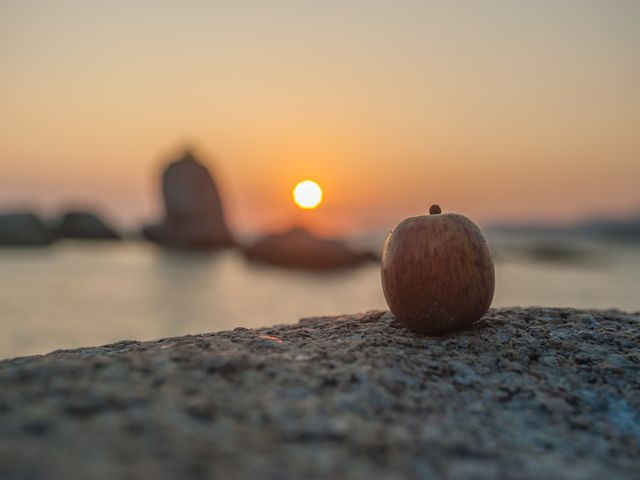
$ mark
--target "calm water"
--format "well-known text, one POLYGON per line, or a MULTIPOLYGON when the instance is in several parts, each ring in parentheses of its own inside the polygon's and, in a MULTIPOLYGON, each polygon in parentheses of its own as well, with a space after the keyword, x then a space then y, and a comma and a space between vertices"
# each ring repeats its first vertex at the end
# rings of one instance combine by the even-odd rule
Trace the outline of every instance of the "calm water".
MULTIPOLYGON (((55 349, 103 344, 124 339, 146 340, 170 336, 230 329, 237 326, 252 327, 294 322, 303 317, 349 313, 385 308, 377 266, 373 265, 342 273, 317 275, 249 264, 235 251, 212 254, 167 253, 145 243, 104 244, 64 242, 47 249, 0 249, 0 358, 48 352, 55 349)), ((627 247, 588 244, 589 261, 535 262, 518 253, 518 241, 495 241, 497 284, 494 306, 521 305, 539 305, 611 308, 640 311, 640 249, 627 247)))

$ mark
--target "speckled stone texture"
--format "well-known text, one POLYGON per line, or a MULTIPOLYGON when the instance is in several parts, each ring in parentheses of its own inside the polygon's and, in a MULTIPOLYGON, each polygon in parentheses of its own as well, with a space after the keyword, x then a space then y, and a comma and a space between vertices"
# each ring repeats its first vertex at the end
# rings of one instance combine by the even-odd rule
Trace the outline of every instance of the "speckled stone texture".
POLYGON ((286 479, 522 478, 569 479, 640 478, 640 315, 613 311, 584 311, 544 308, 492 310, 472 329, 437 338, 417 336, 400 326, 388 312, 374 312, 358 315, 300 320, 300 324, 253 330, 238 328, 233 331, 148 342, 126 342, 0 362, 0 479, 114 479, 233 478, 286 479))

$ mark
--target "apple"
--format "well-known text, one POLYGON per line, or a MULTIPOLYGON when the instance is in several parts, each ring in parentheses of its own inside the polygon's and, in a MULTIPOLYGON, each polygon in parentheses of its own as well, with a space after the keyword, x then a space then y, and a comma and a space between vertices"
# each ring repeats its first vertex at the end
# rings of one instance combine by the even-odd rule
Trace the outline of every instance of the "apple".
POLYGON ((494 295, 495 281, 494 265, 488 244, 482 232, 475 223, 463 215, 452 213, 443 214, 438 205, 432 205, 428 215, 410 217, 400 222, 387 238, 383 250, 381 272, 383 290, 388 305, 397 320, 413 331, 424 334, 437 335, 468 327, 483 316, 489 308, 494 295))

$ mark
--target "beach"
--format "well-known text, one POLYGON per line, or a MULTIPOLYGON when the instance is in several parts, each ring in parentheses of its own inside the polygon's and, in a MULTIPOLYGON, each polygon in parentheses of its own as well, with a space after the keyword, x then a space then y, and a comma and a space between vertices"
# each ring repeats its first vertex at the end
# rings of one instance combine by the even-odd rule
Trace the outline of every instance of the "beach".
POLYGON ((623 480, 640 479, 640 169, 640 2, 290 1, 113 2, 1 0, 0 161, 0 480, 380 480, 623 480))

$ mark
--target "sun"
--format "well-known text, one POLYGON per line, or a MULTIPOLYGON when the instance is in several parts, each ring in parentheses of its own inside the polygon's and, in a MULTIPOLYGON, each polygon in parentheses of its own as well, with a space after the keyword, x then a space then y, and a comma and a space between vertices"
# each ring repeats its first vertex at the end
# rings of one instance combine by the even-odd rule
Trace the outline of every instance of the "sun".
POLYGON ((305 180, 296 184, 292 192, 294 201, 296 205, 303 209, 314 209, 321 204, 323 196, 323 192, 319 184, 311 180, 305 180))

